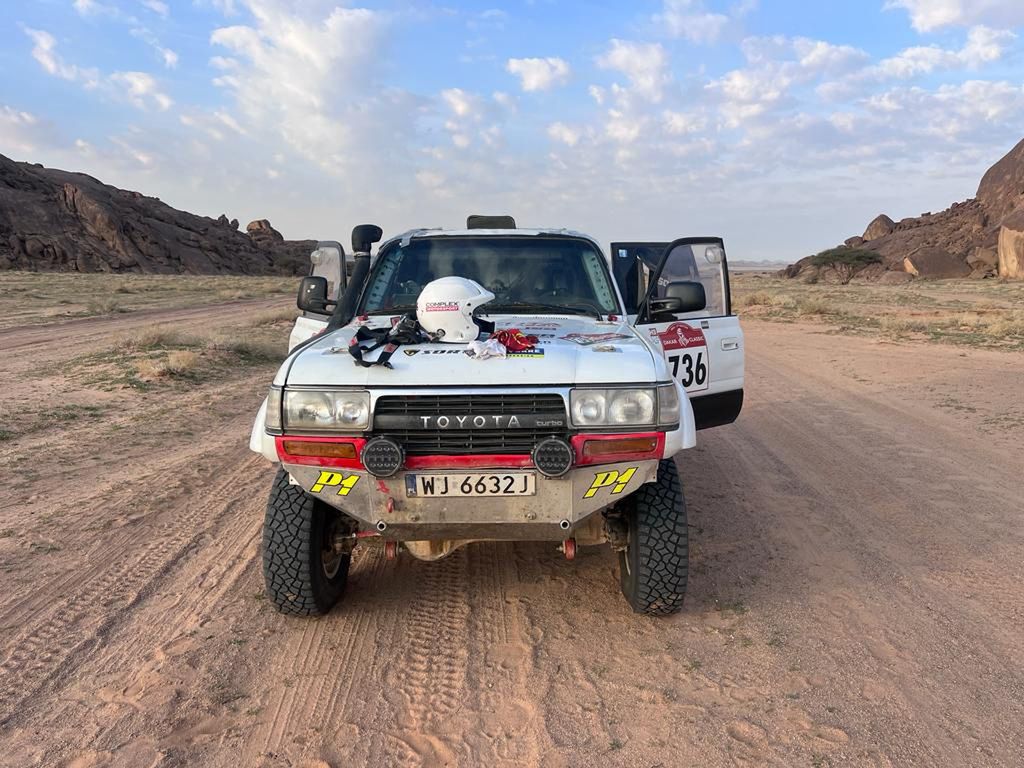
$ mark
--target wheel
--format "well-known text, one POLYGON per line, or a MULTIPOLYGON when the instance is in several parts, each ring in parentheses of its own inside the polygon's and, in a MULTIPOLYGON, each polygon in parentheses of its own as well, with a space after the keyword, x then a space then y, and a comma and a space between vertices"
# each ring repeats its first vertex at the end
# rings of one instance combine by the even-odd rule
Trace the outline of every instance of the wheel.
POLYGON ((326 614, 341 598, 345 589, 351 556, 335 552, 333 545, 334 534, 346 519, 342 514, 322 501, 310 496, 299 486, 290 484, 288 472, 281 470, 277 473, 268 501, 263 529, 262 548, 263 573, 267 592, 276 607, 285 614, 308 616, 326 614))
POLYGON ((620 582, 623 594, 635 612, 651 615, 671 615, 681 610, 686 589, 688 573, 688 536, 686 510, 682 487, 674 460, 662 460, 659 465, 656 482, 645 484, 625 502, 628 531, 626 549, 619 554, 620 582))

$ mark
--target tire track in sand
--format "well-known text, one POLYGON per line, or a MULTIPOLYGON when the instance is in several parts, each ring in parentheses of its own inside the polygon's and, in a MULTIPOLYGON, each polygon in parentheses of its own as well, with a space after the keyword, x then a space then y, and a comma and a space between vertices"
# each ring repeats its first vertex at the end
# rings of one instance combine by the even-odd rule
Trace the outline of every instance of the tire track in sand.
MULTIPOLYGON (((66 580, 64 576, 39 585, 38 594, 65 595, 64 586, 68 586, 72 593, 44 616, 22 616, 27 628, 11 644, 8 654, 0 664, 0 725, 25 714, 22 705, 31 699, 38 705, 36 694, 51 681, 64 678, 94 653, 100 642, 117 624, 127 620, 138 605, 181 559, 213 523, 208 514, 211 505, 219 502, 230 511, 238 489, 253 472, 259 457, 246 458, 247 450, 242 446, 212 466, 191 470, 195 479, 210 490, 203 498, 186 497, 183 506, 161 512, 159 523, 144 522, 102 550, 102 561, 88 574, 79 573, 74 577, 76 586, 64 584, 56 590, 51 582, 66 580)), ((167 479, 179 476, 182 469, 176 466, 163 475, 167 479)))

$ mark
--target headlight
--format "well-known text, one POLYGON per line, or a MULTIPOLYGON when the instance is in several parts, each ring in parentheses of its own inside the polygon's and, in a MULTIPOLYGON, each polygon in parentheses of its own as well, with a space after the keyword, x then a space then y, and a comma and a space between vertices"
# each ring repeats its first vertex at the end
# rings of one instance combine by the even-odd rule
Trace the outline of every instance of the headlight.
POLYGON ((280 432, 282 425, 281 415, 282 399, 282 390, 278 388, 271 388, 268 394, 265 418, 265 428, 267 431, 280 432))
POLYGON ((570 396, 572 419, 575 426, 581 427, 604 426, 651 426, 655 423, 656 399, 655 389, 580 389, 572 391, 570 396))
POLYGON ((369 393, 364 391, 350 391, 338 390, 324 391, 302 390, 286 390, 284 394, 284 426, 287 431, 292 432, 307 430, 318 431, 356 431, 368 429, 369 421, 369 393))
POLYGON ((661 425, 666 425, 670 426, 679 424, 680 418, 680 401, 677 389, 674 383, 667 385, 658 387, 658 423, 661 425))

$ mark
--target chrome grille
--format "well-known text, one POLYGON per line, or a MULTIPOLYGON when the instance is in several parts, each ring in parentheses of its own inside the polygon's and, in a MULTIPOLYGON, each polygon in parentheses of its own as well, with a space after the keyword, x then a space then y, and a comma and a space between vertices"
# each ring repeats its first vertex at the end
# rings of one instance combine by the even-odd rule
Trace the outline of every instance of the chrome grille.
POLYGON ((565 435, 568 431, 568 418, 563 397, 556 393, 526 393, 528 394, 416 395, 382 396, 377 399, 374 411, 374 434, 385 434, 397 440, 405 448, 407 455, 522 454, 529 454, 540 439, 553 435, 565 435), (439 417, 508 416, 547 418, 557 425, 499 429, 487 428, 403 428, 390 426, 422 417, 439 417))

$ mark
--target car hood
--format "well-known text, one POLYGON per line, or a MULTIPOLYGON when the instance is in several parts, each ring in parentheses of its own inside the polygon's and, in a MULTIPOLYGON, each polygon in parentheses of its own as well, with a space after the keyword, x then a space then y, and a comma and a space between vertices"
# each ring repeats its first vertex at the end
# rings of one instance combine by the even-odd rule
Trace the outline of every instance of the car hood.
MULTIPOLYGON (((639 334, 624 321, 604 321, 578 316, 503 316, 490 316, 498 330, 517 328, 540 339, 535 352, 503 358, 474 359, 467 355, 468 345, 435 343, 400 346, 391 358, 392 369, 381 366, 362 367, 357 365, 347 349, 360 323, 355 323, 326 335, 298 351, 282 366, 275 383, 293 386, 460 386, 605 384, 651 382, 658 378, 653 353, 639 334)), ((374 318, 366 326, 373 328, 390 327, 391 318, 374 318)), ((367 360, 376 360, 379 351, 366 355, 367 360)))

